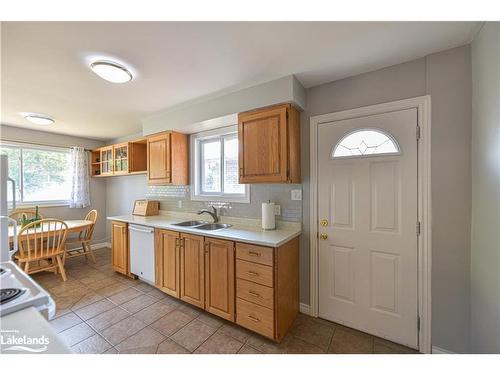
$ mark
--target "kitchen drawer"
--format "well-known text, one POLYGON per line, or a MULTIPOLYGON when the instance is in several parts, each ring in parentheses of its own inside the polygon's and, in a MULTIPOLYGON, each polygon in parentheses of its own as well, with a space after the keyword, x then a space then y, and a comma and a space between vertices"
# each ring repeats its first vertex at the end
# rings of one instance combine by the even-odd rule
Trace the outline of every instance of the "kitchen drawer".
POLYGON ((273 310, 248 302, 237 297, 236 314, 236 323, 242 326, 269 338, 274 339, 274 317, 273 310))
POLYGON ((273 267, 258 264, 238 259, 237 258, 236 265, 236 274, 237 278, 238 278, 250 281, 270 287, 273 287, 273 267))
POLYGON ((257 263, 265 265, 272 266, 273 264, 273 248, 265 247, 254 245, 242 243, 236 243, 236 258, 257 263))
POLYGON ((237 279, 237 286, 236 293, 237 297, 270 309, 273 309, 274 305, 273 292, 274 294, 273 288, 272 288, 241 279, 237 279))

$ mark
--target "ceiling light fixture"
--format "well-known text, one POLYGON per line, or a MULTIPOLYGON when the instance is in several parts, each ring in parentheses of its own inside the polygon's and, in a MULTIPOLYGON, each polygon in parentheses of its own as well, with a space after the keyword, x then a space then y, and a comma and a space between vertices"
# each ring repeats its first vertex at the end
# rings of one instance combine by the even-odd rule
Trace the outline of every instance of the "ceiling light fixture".
POLYGON ((131 73, 127 68, 122 65, 115 62, 110 61, 106 60, 99 60, 91 63, 90 68, 100 77, 110 82, 117 83, 124 83, 130 81, 133 77, 131 73))
POLYGON ((54 124, 55 120, 49 116, 41 114, 33 113, 22 113, 26 120, 38 125, 49 125, 54 124))

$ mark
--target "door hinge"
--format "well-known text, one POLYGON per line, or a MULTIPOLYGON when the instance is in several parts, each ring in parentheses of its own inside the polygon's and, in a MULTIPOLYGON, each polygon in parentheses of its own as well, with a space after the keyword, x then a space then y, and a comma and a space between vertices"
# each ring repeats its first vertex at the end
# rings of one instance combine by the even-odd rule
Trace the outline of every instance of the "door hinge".
POLYGON ((421 321, 420 316, 417 316, 417 330, 420 331, 421 323, 421 321))
POLYGON ((421 233, 421 222, 419 221, 417 221, 416 226, 416 233, 418 237, 421 233))
POLYGON ((421 136, 421 128, 418 124, 416 127, 416 139, 417 141, 420 140, 421 136))

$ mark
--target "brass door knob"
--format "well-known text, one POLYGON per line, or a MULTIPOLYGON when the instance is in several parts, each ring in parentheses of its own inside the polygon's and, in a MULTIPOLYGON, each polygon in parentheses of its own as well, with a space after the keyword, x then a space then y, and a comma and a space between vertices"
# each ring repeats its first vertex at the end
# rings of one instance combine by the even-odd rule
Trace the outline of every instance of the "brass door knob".
POLYGON ((326 233, 321 233, 320 235, 320 239, 325 240, 329 237, 328 236, 326 233))
POLYGON ((320 221, 320 225, 324 227, 328 226, 329 223, 327 219, 323 219, 321 220, 320 221))

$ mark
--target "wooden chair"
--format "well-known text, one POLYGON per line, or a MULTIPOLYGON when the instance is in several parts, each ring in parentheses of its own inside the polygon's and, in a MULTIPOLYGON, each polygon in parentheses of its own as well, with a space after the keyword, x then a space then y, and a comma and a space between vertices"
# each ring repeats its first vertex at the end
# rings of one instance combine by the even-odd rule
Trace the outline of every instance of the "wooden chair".
POLYGON ((60 220, 54 219, 43 219, 29 224, 20 230, 18 237, 19 250, 15 257, 20 267, 28 274, 36 273, 42 271, 60 271, 63 281, 67 280, 62 259, 65 249, 65 244, 68 227, 66 223, 60 220), (33 262, 38 263, 35 268, 31 267, 33 262), (42 264, 43 260, 47 261, 42 264))
POLYGON ((97 220, 98 216, 97 210, 92 210, 86 214, 85 220, 91 221, 94 223, 85 230, 79 233, 78 237, 70 238, 66 241, 66 245, 77 244, 81 244, 82 248, 72 249, 66 249, 64 256, 63 261, 70 258, 85 255, 88 260, 89 255, 91 259, 95 264, 96 262, 95 257, 91 248, 90 242, 92 241, 95 224, 97 220))
MULTIPOLYGON (((18 209, 14 211, 12 211, 9 215, 9 217, 15 220, 19 223, 20 220, 25 214, 28 219, 34 218, 37 212, 33 209, 18 209)), ((38 215, 41 219, 44 219, 43 215, 39 212, 38 215)))

